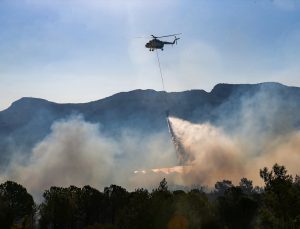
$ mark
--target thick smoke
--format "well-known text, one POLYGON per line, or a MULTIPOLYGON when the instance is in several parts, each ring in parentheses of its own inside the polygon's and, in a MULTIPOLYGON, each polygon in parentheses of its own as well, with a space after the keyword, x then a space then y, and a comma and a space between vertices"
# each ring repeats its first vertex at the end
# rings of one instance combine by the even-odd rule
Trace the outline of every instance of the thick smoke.
POLYGON ((245 143, 244 138, 242 142, 239 136, 230 135, 223 130, 208 123, 204 124, 195 124, 176 118, 169 118, 172 124, 176 135, 180 137, 181 142, 184 147, 189 159, 184 165, 188 165, 181 175, 185 185, 200 184, 204 184, 212 187, 217 180, 229 179, 237 184, 242 177, 246 177, 254 181, 255 185, 262 185, 262 181, 259 176, 259 169, 266 166, 270 167, 276 163, 285 165, 292 174, 299 174, 300 148, 300 131, 296 131, 282 135, 264 142, 264 146, 259 153, 253 151, 253 146, 254 142, 245 143))
POLYGON ((224 179, 229 179, 237 183, 243 176, 253 180, 255 184, 262 185, 262 181, 259 176, 259 169, 266 166, 271 167, 275 162, 286 166, 289 172, 295 175, 300 173, 299 165, 300 157, 300 142, 299 119, 298 115, 300 102, 285 91, 283 86, 278 84, 261 84, 259 90, 234 94, 217 108, 215 111, 217 119, 210 122, 197 124, 172 117, 169 120, 177 139, 183 147, 188 159, 184 164, 188 166, 182 174, 182 180, 185 185, 194 184, 200 184, 213 186, 216 181, 224 179))
POLYGON ((129 189, 140 187, 152 188, 156 186, 163 177, 162 173, 151 177, 145 183, 145 177, 138 175, 134 175, 133 171, 136 169, 156 167, 160 167, 164 165, 171 166, 176 162, 176 157, 173 153, 170 141, 168 141, 169 136, 166 134, 159 134, 150 136, 146 139, 136 133, 129 131, 124 131, 121 138, 117 140, 104 136, 99 125, 87 122, 81 117, 76 116, 65 120, 61 120, 54 123, 51 129, 51 133, 33 148, 30 158, 26 159, 15 158, 4 175, 2 175, 1 180, 13 180, 20 183, 28 188, 28 189, 35 197, 39 198, 43 191, 51 186, 67 186, 72 185, 79 186, 90 185, 100 189, 113 183, 124 186, 129 189))
POLYGON ((15 160, 9 168, 6 178, 17 181, 25 185, 32 192, 37 194, 53 185, 61 186, 74 185, 80 186, 85 184, 89 184, 97 186, 108 185, 110 182, 114 161, 115 148, 111 141, 102 136, 98 130, 98 126, 93 124, 84 122, 80 117, 74 117, 69 120, 63 120, 55 123, 52 127, 52 131, 50 135, 46 137, 43 141, 37 144, 32 151, 30 158, 21 164, 15 160))
POLYGON ((185 165, 189 165, 188 170, 182 174, 183 177, 186 184, 202 184, 213 185, 216 181, 226 177, 231 179, 235 178, 237 179, 241 177, 241 172, 244 173, 242 153, 241 155, 238 149, 232 140, 224 134, 222 130, 216 128, 209 124, 195 124, 176 118, 171 117, 170 121, 172 124, 175 134, 180 137, 181 143, 184 147, 189 159, 185 165))
POLYGON ((268 85, 262 86, 261 90, 234 95, 213 110, 207 117, 212 116, 216 118, 204 123, 193 123, 174 117, 169 118, 169 125, 172 129, 174 140, 180 142, 179 146, 182 150, 177 155, 167 130, 150 135, 147 130, 141 131, 120 128, 120 132, 117 136, 109 137, 101 130, 101 124, 86 122, 83 117, 74 116, 67 119, 55 122, 52 126, 51 133, 33 148, 29 158, 22 158, 16 157, 1 176, 1 182, 8 179, 16 181, 27 187, 31 193, 38 197, 43 191, 51 186, 67 186, 71 185, 82 186, 88 184, 100 189, 107 185, 114 184, 120 185, 130 190, 140 187, 151 189, 156 187, 165 176, 170 184, 189 185, 198 184, 213 187, 216 181, 224 179, 229 179, 236 183, 243 177, 251 178, 256 185, 262 185, 262 181, 259 177, 259 169, 266 166, 270 167, 275 163, 285 165, 291 174, 299 174, 300 149, 299 112, 300 103, 282 92, 282 87, 277 85, 275 89, 268 85))

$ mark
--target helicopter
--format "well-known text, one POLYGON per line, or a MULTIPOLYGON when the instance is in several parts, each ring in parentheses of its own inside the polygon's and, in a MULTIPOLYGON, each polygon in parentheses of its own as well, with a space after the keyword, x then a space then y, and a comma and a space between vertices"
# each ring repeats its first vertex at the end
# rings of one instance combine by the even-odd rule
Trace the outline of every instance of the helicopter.
POLYGON ((153 39, 146 43, 145 47, 150 49, 148 50, 150 51, 154 51, 156 49, 161 49, 163 52, 164 45, 169 44, 167 45, 172 45, 177 44, 177 40, 181 39, 175 36, 182 34, 180 33, 178 34, 174 34, 162 36, 158 36, 151 35, 151 36, 153 39), (173 42, 163 41, 162 41, 157 38, 162 38, 164 37, 174 37, 174 41, 173 42))

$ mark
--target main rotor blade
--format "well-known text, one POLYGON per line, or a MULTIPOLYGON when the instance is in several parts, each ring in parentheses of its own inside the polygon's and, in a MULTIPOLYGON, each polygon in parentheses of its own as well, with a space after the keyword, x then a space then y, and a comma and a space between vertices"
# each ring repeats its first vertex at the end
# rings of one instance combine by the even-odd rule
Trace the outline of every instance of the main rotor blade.
POLYGON ((157 38, 170 37, 178 35, 181 35, 183 33, 179 33, 177 34, 166 35, 162 36, 156 37, 157 38))

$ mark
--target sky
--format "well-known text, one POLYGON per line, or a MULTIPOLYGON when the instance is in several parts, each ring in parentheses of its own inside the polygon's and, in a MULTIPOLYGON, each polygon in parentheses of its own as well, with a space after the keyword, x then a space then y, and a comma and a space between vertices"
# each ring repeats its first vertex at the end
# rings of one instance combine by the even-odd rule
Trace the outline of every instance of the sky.
MULTIPOLYGON (((216 83, 255 83, 273 81, 292 86, 300 86, 300 0, 126 0, 0 0, 0 110, 6 109, 14 101, 22 97, 37 97, 60 103, 71 103, 88 102, 106 97, 118 92, 139 89, 147 89, 162 90, 159 70, 155 52, 150 52, 145 47, 146 39, 135 38, 153 34, 158 36, 182 32, 177 46, 165 47, 164 51, 158 50, 166 91, 179 91, 195 89, 210 91, 216 83)), ((163 38, 170 41, 174 38, 163 38)))

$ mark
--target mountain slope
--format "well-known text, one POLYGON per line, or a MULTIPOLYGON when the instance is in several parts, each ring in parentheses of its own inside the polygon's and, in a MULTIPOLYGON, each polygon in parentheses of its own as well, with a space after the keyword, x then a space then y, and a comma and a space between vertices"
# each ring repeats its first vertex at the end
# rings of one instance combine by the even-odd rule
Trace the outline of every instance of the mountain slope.
POLYGON ((165 120, 165 111, 169 110, 171 115, 194 122, 210 122, 229 130, 233 129, 247 121, 247 114, 251 114, 251 120, 260 120, 252 125, 265 125, 265 129, 277 132, 299 128, 300 124, 300 119, 298 115, 300 111, 300 88, 286 86, 276 83, 263 83, 261 84, 242 84, 238 85, 226 84, 217 84, 210 93, 200 90, 195 90, 180 92, 159 92, 152 90, 136 90, 128 92, 122 92, 106 98, 88 103, 74 104, 59 104, 36 98, 23 98, 15 102, 7 109, 0 112, 0 156, 4 162, 15 152, 29 152, 35 144, 49 134, 51 126, 56 120, 65 119, 73 115, 82 115, 87 122, 100 123, 104 134, 117 137, 121 130, 129 129, 144 135, 161 131, 167 131, 167 126, 165 120))

